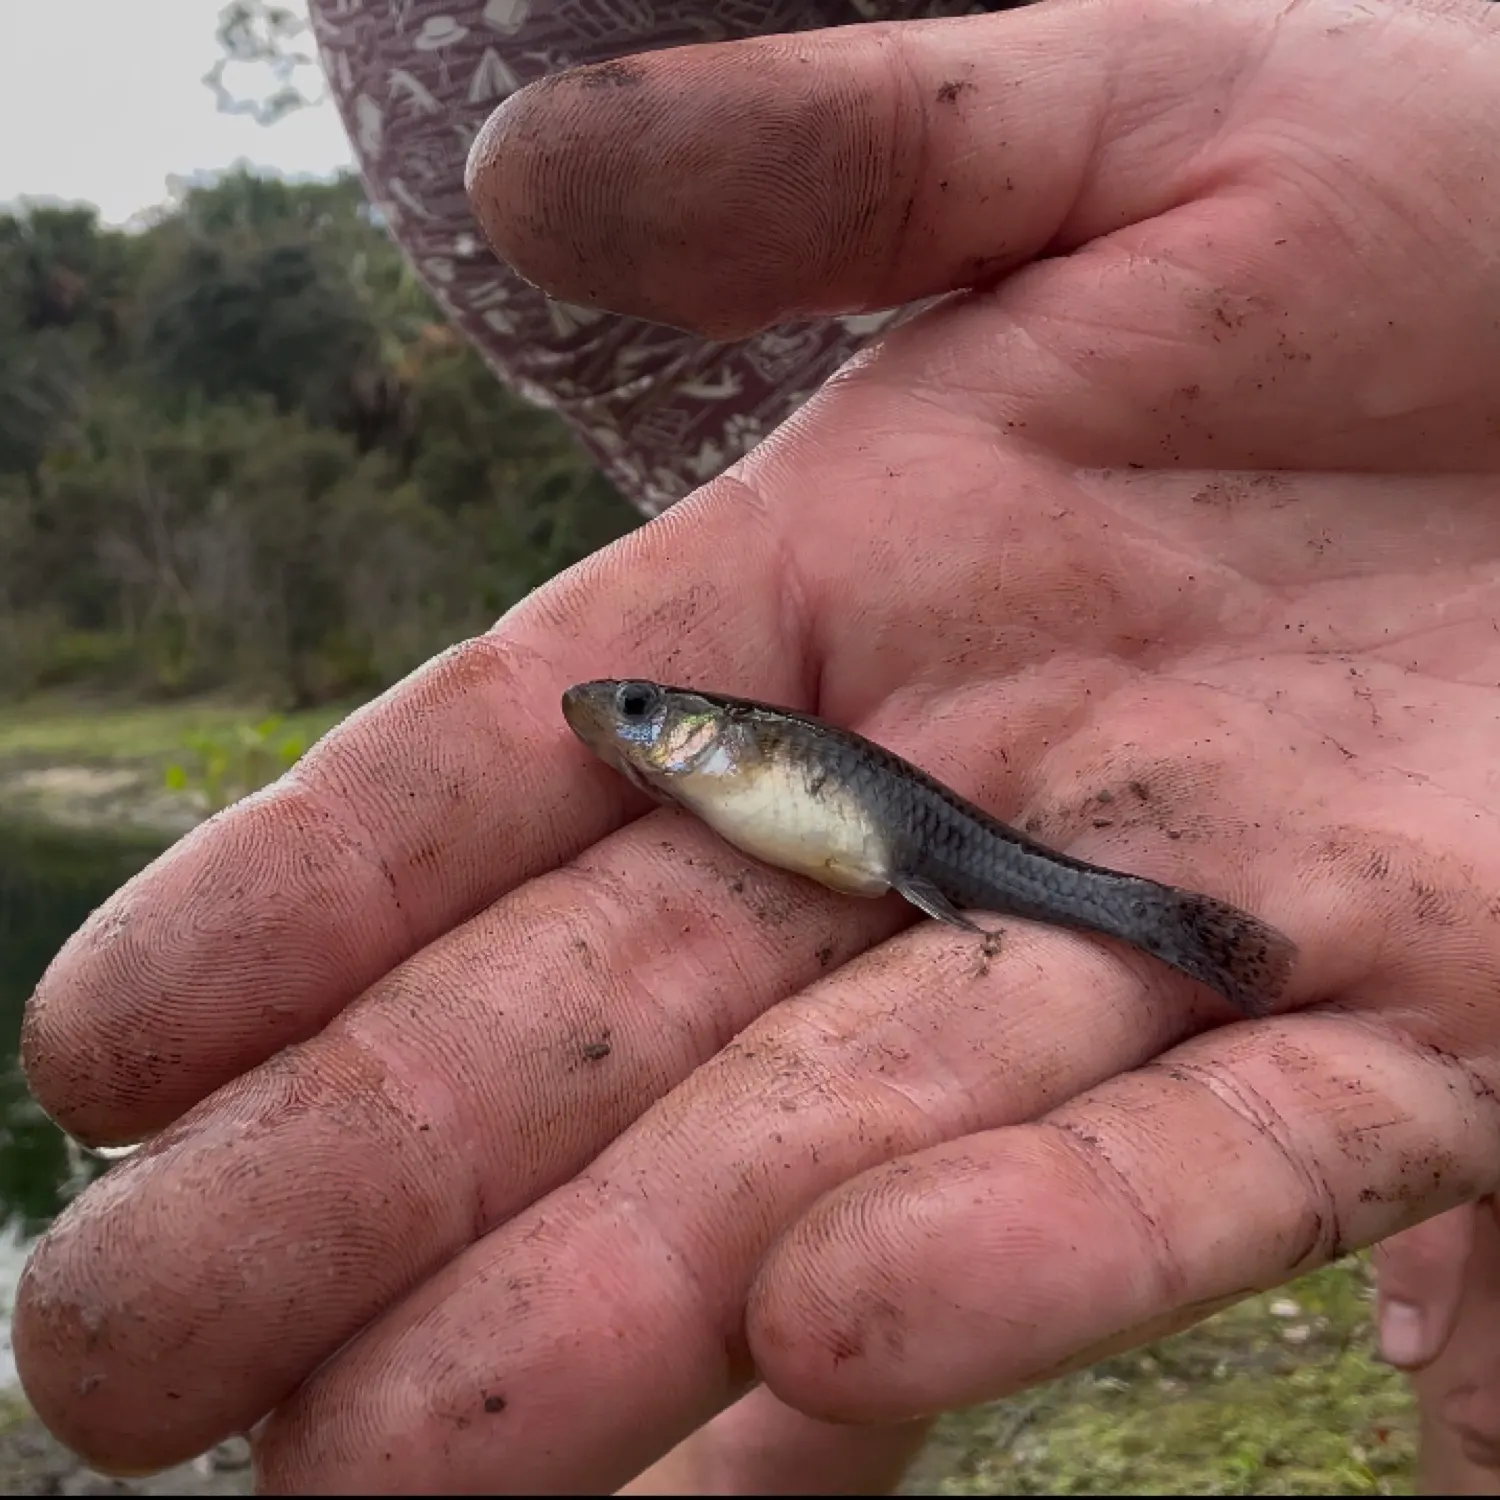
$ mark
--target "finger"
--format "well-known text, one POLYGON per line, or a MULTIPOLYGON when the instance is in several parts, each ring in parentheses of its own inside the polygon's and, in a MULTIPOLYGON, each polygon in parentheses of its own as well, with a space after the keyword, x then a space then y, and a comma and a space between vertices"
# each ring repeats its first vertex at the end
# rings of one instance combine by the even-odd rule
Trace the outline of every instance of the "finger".
POLYGON ((617 1492, 621 1496, 711 1494, 881 1495, 894 1493, 905 1471, 921 1449, 931 1426, 924 1422, 855 1428, 819 1422, 787 1408, 762 1387, 750 1392, 617 1492))
POLYGON ((1459 1306, 1448 1342, 1434 1359, 1412 1375, 1422 1421, 1422 1477, 1425 1493, 1480 1494, 1494 1491, 1500 1470, 1500 1341, 1495 1337, 1500 1318, 1500 1225, 1493 1197, 1472 1214, 1472 1241, 1465 1264, 1459 1306))
POLYGON ((684 814, 659 811, 617 832, 568 867, 537 879, 404 963, 315 1037, 228 1085, 70 1206, 33 1253, 17 1295, 12 1338, 29 1400, 55 1433, 104 1468, 138 1471, 182 1461, 259 1419, 369 1319, 472 1241, 584 1166, 649 1104, 715 1052, 760 1010, 912 919, 898 903, 847 903, 829 891, 749 863, 684 814), (133 1310, 153 1306, 144 1326, 133 1310))
MULTIPOLYGON (((563 72, 515 93, 495 110, 471 148, 466 181, 477 215, 498 255, 553 294, 733 338, 799 317, 890 307, 996 276, 1041 251, 1067 221, 1091 164, 1111 75, 1131 76, 1112 27, 1095 6, 1050 5, 977 20, 887 23, 674 49, 563 72)), ((1233 67, 1240 28, 1216 36, 1200 17, 1175 33, 1210 38, 1208 56, 1186 55, 1180 99, 1152 81, 1151 105, 1186 107, 1191 91, 1233 67)), ((1130 220, 1172 201, 1170 184, 1143 184, 1139 171, 1131 185, 1110 184, 1116 215, 1130 220)), ((1207 116, 1199 105, 1178 129, 1207 116)))
MULTIPOLYGON (((557 1448, 564 1423, 569 1454, 589 1466, 619 1445, 619 1469, 567 1471, 563 1483, 618 1484, 733 1394, 732 1335, 751 1262, 777 1227, 819 1192, 875 1159, 996 1119, 1024 1118, 1096 1078, 1150 1054, 1192 1021, 1165 1001, 1167 1037, 1132 1008, 1141 987, 1173 982, 1146 959, 1030 929, 1041 940, 1115 963, 1113 985, 1005 947, 993 1000, 956 982, 955 966, 977 986, 991 971, 963 940, 945 963, 898 943, 820 983, 813 1021, 788 1032, 813 998, 784 1003, 667 1099, 626 1138, 634 1155, 608 1154, 583 1182, 560 1190, 441 1272, 319 1374, 272 1425, 290 1444, 330 1442, 307 1462, 290 1459, 284 1485, 466 1485, 486 1470, 485 1436, 475 1433, 474 1468, 445 1473, 430 1467, 463 1445, 439 1414, 465 1432, 477 1415, 460 1400, 464 1389, 510 1404, 489 1378, 503 1373, 527 1394, 526 1441, 505 1454, 518 1488, 541 1482, 547 1457, 525 1445, 557 1448), (685 1361, 673 1379, 629 1365, 665 1346, 685 1361), (394 1434, 389 1471, 359 1468, 375 1431, 394 1434), (1068 1003, 1089 1007, 1117 995, 1116 1025, 1069 1015, 1068 1003), (585 1445, 571 1401, 609 1417, 585 1445), (597 1330, 582 1373, 576 1326, 597 1330), (455 1363, 449 1347, 460 1326, 473 1353, 455 1363), (711 1357, 723 1362, 717 1386, 704 1374, 711 1357), (443 1388, 434 1406, 422 1395, 435 1381, 443 1388), (706 1323, 695 1344, 681 1324, 706 1323)), ((1175 877, 1200 888, 1226 889, 1223 865, 1238 871, 1231 895, 1292 930, 1307 962, 1297 998, 1358 980, 1348 955, 1374 952, 1383 936, 1423 975, 1442 954, 1484 983, 1468 917, 1409 934, 1391 916, 1408 899, 1407 873, 1387 854, 1380 865, 1391 886, 1371 883, 1369 855, 1346 840, 1340 857, 1357 875, 1335 868, 1309 883, 1251 877, 1218 839, 1169 842, 1159 824, 1123 820, 1071 841, 1085 855, 1142 868, 1148 843, 1177 851, 1175 877)), ((892 724, 867 726, 897 748, 933 735, 951 757, 940 774, 984 802, 1003 806, 1016 772, 997 756, 988 725, 1026 723, 1024 687, 1007 682, 993 700, 911 718, 908 705, 891 706, 892 724)), ((1235 783, 1217 784, 1190 758, 1174 768, 1179 796, 1235 817, 1235 783)))
POLYGON ((1028 1127, 977 1134, 872 1173, 824 1199, 768 1255, 751 1300, 748 1325, 752 1353, 771 1390, 797 1408, 834 1420, 891 1420, 998 1396, 1212 1310, 1225 1300, 1277 1284, 1494 1186, 1500 1116, 1492 1083, 1471 1066, 1352 1016, 1307 1013, 1199 1037, 1140 1071, 1112 1080, 1028 1127))
POLYGON ((1375 1248, 1374 1261, 1378 1276, 1377 1323, 1382 1355, 1393 1364, 1406 1369, 1419 1368, 1439 1356, 1451 1335, 1464 1283, 1466 1266, 1474 1242, 1476 1206, 1466 1205, 1394 1235, 1375 1248))
POLYGON ((440 657, 329 734, 292 773, 189 835, 107 901, 65 945, 29 1004, 22 1039, 23 1062, 32 1091, 56 1121, 87 1144, 129 1144, 166 1125, 212 1090, 287 1045, 312 1035, 349 1001, 397 963, 522 881, 570 857, 640 807, 640 799, 578 746, 559 716, 558 696, 570 682, 616 671, 744 683, 746 691, 797 703, 804 697, 794 599, 768 515, 743 488, 726 480, 695 509, 662 518, 541 590, 491 632, 440 657), (711 518, 716 508, 732 511, 736 546, 726 549, 711 518))
POLYGON ((579 1177, 467 1251, 312 1377, 266 1426, 257 1455, 263 1484, 275 1492, 468 1492, 497 1485, 506 1493, 598 1492, 617 1488, 740 1395, 752 1374, 740 1333, 742 1300, 757 1260, 782 1223, 844 1177, 878 1161, 998 1119, 1026 1118, 1129 1059, 1142 1059, 1194 1022, 1171 978, 1143 999, 1140 969, 1088 940, 1018 926, 991 959, 970 939, 921 925, 864 955, 759 1019, 648 1114, 579 1177))
MULTIPOLYGON (((787 924, 772 942, 777 965, 759 975, 756 937, 736 932, 748 913, 721 911, 717 881, 698 893, 725 851, 689 821, 705 852, 688 854, 674 833, 664 867, 649 820, 617 835, 567 871, 528 884, 479 921, 431 946, 310 1042, 226 1090, 73 1207, 35 1254, 20 1293, 15 1336, 23 1377, 37 1405, 95 1462, 111 1468, 169 1461, 251 1421, 375 1312, 467 1242, 567 1175, 728 1034, 690 1027, 723 950, 734 958, 735 981, 714 980, 712 1002, 729 1028, 876 934, 860 924, 872 909, 815 891, 844 929, 837 940, 787 924), (583 1069, 605 1026, 645 1034, 639 1066, 610 1073, 610 1097, 584 1096, 574 1120, 572 1075, 560 1084, 577 1137, 559 1124, 554 1058, 583 1069), (145 1327, 131 1314, 165 1278, 173 1296, 145 1327), (527 963, 500 968, 497 955, 518 953, 527 963), (528 1121, 551 1122, 534 1142, 528 1121), (685 1026, 695 1046, 678 1052, 685 1026)), ((1082 854, 1220 892, 1313 939, 1309 984, 1345 983, 1390 923, 1362 873, 1363 908, 1352 913, 1336 872, 1307 891, 1257 875, 1252 844, 1198 836, 1182 804, 1209 805, 1254 839, 1243 780, 1217 775, 1203 748, 1231 744, 1241 754, 1257 710, 1240 704, 1245 724, 1175 720, 1194 748, 1173 764, 1133 765, 1109 736, 1057 771, 1057 786, 1117 784, 1148 801, 1102 821, 1055 810, 1067 844, 1082 854)), ((921 753, 942 777, 989 806, 1013 806, 1032 772, 994 743, 994 723, 1029 757, 1073 677, 1043 686, 1022 674, 992 684, 988 696, 894 701, 866 728, 896 748, 921 753)), ((1461 923, 1402 946, 1420 974, 1469 927, 1461 923)), ((1406 899, 1406 872, 1386 856, 1391 900, 1406 899)), ((761 870, 767 892, 803 883, 761 870)), ((909 1024, 920 1024, 928 996, 917 994, 909 1024)), ((748 894, 749 918, 775 907, 748 894)), ((1369 858, 1346 847, 1345 858, 1363 870, 1369 858)), ((1161 713, 1143 701, 1139 722, 1161 713)))
MULTIPOLYGON (((13 1329, 19 1366, 34 1405, 78 1449, 109 1469, 168 1464, 252 1423, 378 1311, 467 1244, 570 1175, 760 1010, 914 917, 901 902, 856 903, 741 858, 694 820, 660 812, 615 833, 564 869, 531 881, 408 960, 312 1039, 232 1083, 73 1204, 33 1253, 19 1291, 13 1329), (173 1293, 144 1328, 129 1310, 163 1284, 173 1293)), ((1013 748, 1043 736, 1052 705, 1018 684, 951 716, 896 703, 868 728, 896 745, 934 736, 927 757, 936 770, 977 796, 1002 805, 1015 799, 1016 759, 996 755, 989 725, 1005 721, 1013 748)))
MULTIPOLYGON (((1007 931, 998 957, 970 939, 919 928, 854 961, 764 1016, 662 1101, 582 1175, 455 1260, 305 1384, 265 1430, 262 1463, 273 1488, 465 1489, 494 1481, 497 1445, 503 1445, 506 1487, 615 1487, 706 1420, 742 1388, 747 1371, 738 1335, 740 1307, 755 1261, 780 1225, 849 1173, 917 1146, 1005 1120, 1026 1118, 1114 1070, 1150 1055, 1218 1008, 1205 996, 1195 1012, 1177 978, 1136 954, 1025 925, 1007 931), (585 1356, 576 1330, 590 1330, 585 1356)), ((973 767, 987 765, 990 778, 1011 774, 985 757, 986 726, 1005 716, 1000 707, 951 719, 960 786, 973 791, 973 767)), ((1311 901, 1299 901, 1314 985, 1328 967, 1311 901)))
POLYGON ((986 320, 958 312, 973 336, 954 351, 955 318, 939 317, 932 359, 951 389, 954 368, 1015 435, 1089 463, 1370 468, 1396 459, 1448 470, 1476 466, 1500 448, 1486 404, 1500 333, 1466 309, 1494 301, 1497 277, 1489 257, 1432 249, 1473 244, 1476 224, 1500 223, 1500 188, 1478 181, 1500 36, 1486 6, 1144 4, 1048 4, 987 17, 858 27, 659 52, 554 76, 505 100, 476 140, 467 171, 471 200, 497 254, 553 295, 733 339, 799 318, 891 307, 952 289, 993 283, 1044 252, 1052 257, 1001 288, 986 320), (1399 75, 1443 107, 1393 109, 1383 80, 1399 75))

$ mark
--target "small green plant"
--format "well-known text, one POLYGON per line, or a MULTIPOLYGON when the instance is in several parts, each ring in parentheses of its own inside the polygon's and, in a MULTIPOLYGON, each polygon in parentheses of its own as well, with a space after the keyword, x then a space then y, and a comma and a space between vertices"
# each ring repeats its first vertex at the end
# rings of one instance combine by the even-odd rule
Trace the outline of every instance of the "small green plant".
POLYGON ((174 760, 166 770, 166 784, 172 791, 196 794, 212 814, 268 784, 294 765, 308 747, 304 735, 285 729, 284 720, 274 715, 254 725, 238 725, 228 729, 199 730, 184 737, 184 756, 174 760))

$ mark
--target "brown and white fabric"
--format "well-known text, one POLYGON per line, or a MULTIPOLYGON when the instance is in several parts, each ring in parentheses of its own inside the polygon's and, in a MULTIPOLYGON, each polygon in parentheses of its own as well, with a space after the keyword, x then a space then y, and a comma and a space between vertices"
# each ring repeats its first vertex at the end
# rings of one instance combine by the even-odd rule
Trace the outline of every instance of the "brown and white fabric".
POLYGON ((772 330, 733 345, 709 342, 672 329, 551 300, 495 260, 470 214, 462 180, 469 147, 488 115, 511 92, 550 73, 639 51, 870 21, 956 15, 1002 7, 930 0, 449 0, 310 0, 310 16, 326 73, 374 206, 439 303, 503 381, 526 399, 560 412, 621 492, 648 515, 657 513, 732 463, 811 395, 830 374, 901 312, 842 318, 772 330))

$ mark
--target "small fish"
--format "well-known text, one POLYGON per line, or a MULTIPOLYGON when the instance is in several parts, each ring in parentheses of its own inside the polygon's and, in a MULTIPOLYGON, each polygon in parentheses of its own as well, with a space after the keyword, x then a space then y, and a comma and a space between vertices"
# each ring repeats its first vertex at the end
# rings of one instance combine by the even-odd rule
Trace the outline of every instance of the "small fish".
POLYGON ((993 912, 1096 933, 1127 942, 1219 992, 1246 1015, 1266 1014, 1285 986, 1297 949, 1285 935, 1225 902, 1070 858, 1004 824, 909 763, 863 737, 802 713, 728 696, 634 680, 601 680, 572 686, 562 697, 562 712, 576 735, 597 755, 648 794, 686 807, 732 844, 753 857, 854 896, 876 897, 894 889, 930 918, 982 933, 958 908, 993 912))

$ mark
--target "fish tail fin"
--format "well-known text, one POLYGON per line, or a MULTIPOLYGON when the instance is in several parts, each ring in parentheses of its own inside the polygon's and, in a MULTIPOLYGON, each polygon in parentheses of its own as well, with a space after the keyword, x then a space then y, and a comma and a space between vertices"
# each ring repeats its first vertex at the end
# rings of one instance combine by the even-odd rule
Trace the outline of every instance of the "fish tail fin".
POLYGON ((1164 962, 1214 989, 1249 1018, 1269 1014, 1286 987, 1298 950, 1290 938, 1247 912, 1214 898, 1168 887, 1158 887, 1148 903, 1153 910, 1150 931, 1143 945, 1164 962))

